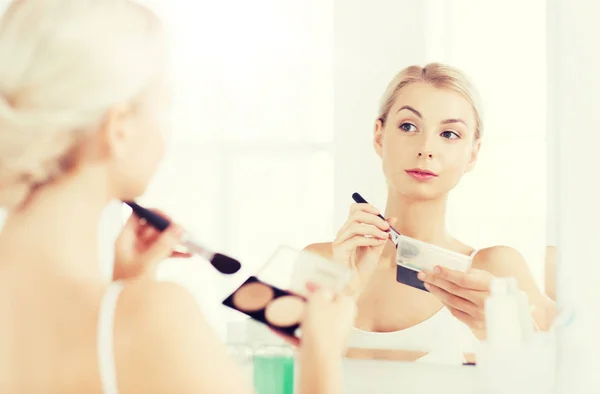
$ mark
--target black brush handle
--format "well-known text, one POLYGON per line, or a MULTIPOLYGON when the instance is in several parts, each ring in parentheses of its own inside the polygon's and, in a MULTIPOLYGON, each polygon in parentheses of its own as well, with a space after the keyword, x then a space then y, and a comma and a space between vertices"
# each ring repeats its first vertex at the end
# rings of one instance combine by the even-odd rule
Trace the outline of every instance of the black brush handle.
MULTIPOLYGON (((358 193, 356 192, 352 194, 352 197, 355 202, 360 203, 368 204, 368 202, 358 193)), ((385 221, 387 220, 380 214, 376 215, 385 221)))
POLYGON ((152 226, 158 230, 163 231, 167 229, 171 223, 170 221, 162 216, 143 207, 134 202, 125 202, 132 210, 135 215, 145 220, 152 226))

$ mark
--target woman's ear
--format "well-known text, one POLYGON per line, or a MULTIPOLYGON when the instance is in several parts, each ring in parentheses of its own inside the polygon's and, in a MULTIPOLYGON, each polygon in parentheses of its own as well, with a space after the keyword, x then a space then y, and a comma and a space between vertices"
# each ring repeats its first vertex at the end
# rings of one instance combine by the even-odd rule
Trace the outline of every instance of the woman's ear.
POLYGON ((377 118, 374 128, 373 143, 375 150, 379 157, 382 157, 383 146, 384 130, 384 124, 382 120, 377 118))
POLYGON ((120 106, 109 110, 107 113, 101 126, 99 136, 108 155, 114 157, 118 158, 128 154, 131 145, 135 143, 135 136, 132 127, 130 127, 130 113, 131 109, 127 106, 120 106))
POLYGON ((481 141, 480 139, 474 142, 472 150, 471 155, 471 156, 467 165, 465 172, 470 172, 475 166, 477 161, 481 146, 481 141))

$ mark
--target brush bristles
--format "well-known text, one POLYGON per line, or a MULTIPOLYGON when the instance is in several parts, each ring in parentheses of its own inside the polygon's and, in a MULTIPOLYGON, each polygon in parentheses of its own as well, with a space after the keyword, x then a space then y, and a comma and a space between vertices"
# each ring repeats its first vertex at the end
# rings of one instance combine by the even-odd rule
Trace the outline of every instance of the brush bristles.
POLYGON ((241 263, 235 259, 225 255, 218 253, 216 253, 211 261, 212 265, 219 271, 224 274, 232 274, 237 272, 241 267, 241 263))

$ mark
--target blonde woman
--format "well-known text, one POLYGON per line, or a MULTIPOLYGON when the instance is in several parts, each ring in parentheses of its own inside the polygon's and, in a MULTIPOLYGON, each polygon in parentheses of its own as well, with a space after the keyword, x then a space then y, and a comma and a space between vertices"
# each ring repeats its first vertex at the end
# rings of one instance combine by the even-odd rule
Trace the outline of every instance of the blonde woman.
MULTIPOLYGON (((98 222, 104 206, 113 199, 134 199, 143 193, 162 156, 168 89, 165 76, 166 50, 165 34, 158 18, 142 6, 128 0, 13 0, 0 22, 0 208, 9 210, 0 238, 0 393, 126 394, 135 393, 252 393, 210 328, 192 296, 179 285, 152 280, 153 264, 169 256, 179 239, 180 229, 175 224, 159 235, 131 217, 116 245, 116 283, 105 282, 98 265, 98 222)), ((353 302, 346 298, 329 296, 319 291, 311 297, 303 325, 304 339, 299 351, 301 375, 299 385, 302 393, 340 393, 340 364, 344 340, 353 319, 353 302)))
MULTIPOLYGON (((463 349, 473 350, 478 340, 485 337, 484 302, 487 296, 490 280, 495 276, 516 278, 521 289, 527 293, 537 325, 542 329, 547 326, 545 310, 553 307, 552 302, 539 290, 522 256, 514 249, 504 246, 494 246, 477 250, 452 236, 445 227, 446 203, 450 192, 476 164, 483 136, 483 126, 481 105, 474 86, 462 72, 450 66, 435 63, 424 66, 411 66, 401 71, 390 83, 382 98, 378 115, 375 120, 373 140, 374 149, 380 157, 388 188, 387 205, 382 214, 402 234, 470 256, 473 268, 466 274, 445 269, 434 272, 422 272, 419 276, 430 292, 426 292, 396 282, 395 247, 388 239, 389 224, 377 216, 377 208, 367 204, 353 204, 348 219, 332 242, 309 245, 307 249, 355 268, 358 300, 358 313, 355 330, 348 345, 360 348, 424 349, 420 351, 399 353, 392 357, 414 360, 455 363, 464 362, 463 349)), ((377 356, 377 352, 360 351, 363 356, 377 356)))

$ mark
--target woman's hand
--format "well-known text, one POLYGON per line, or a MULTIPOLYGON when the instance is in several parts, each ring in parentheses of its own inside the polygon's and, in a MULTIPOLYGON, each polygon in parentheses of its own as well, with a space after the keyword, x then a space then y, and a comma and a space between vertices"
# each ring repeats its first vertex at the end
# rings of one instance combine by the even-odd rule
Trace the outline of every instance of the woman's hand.
MULTIPOLYGON (((339 231, 332 245, 333 252, 332 259, 351 268, 353 272, 353 276, 346 292, 355 296, 360 295, 380 259, 386 243, 390 237, 389 232, 390 224, 376 215, 380 212, 370 204, 360 203, 355 203, 351 207, 348 219, 339 231)), ((392 219, 389 221, 392 225, 396 220, 392 219)))
MULTIPOLYGON (((113 280, 123 280, 141 276, 147 273, 152 275, 157 264, 170 257, 191 257, 189 253, 178 252, 174 250, 180 241, 183 230, 173 222, 163 233, 157 230, 132 213, 115 242, 115 259, 113 273, 113 280)), ((168 216, 158 210, 153 211, 169 219, 168 216)))
MULTIPOLYGON (((331 352, 338 355, 344 351, 347 337, 354 324, 356 312, 356 305, 353 297, 341 294, 337 295, 327 290, 323 290, 308 282, 306 292, 301 295, 307 298, 307 304, 301 324, 302 330, 302 337, 303 343, 308 343, 322 349, 326 347, 336 349, 341 348, 339 352, 335 351, 331 352), (325 342, 325 346, 319 344, 325 342)), ((283 338, 291 345, 295 347, 300 346, 300 339, 284 335, 274 330, 271 331, 283 338)))
POLYGON ((348 337, 354 324, 356 313, 356 306, 353 298, 345 295, 337 295, 324 290, 317 290, 308 296, 308 302, 301 325, 302 333, 302 340, 299 351, 300 372, 298 382, 298 393, 303 394, 315 393, 330 394, 342 394, 342 368, 341 361, 346 349, 348 337))
POLYGON ((354 299, 349 296, 333 293, 325 290, 317 290, 309 296, 306 310, 301 324, 302 334, 302 338, 301 351, 306 351, 318 353, 324 357, 340 357, 345 353, 347 340, 355 321, 356 313, 356 305, 354 299))
POLYGON ((466 272, 457 271, 442 267, 435 267, 434 272, 423 271, 419 273, 418 278, 425 282, 425 286, 429 292, 441 300, 444 304, 456 318, 468 325, 480 338, 485 336, 485 301, 489 295, 489 290, 491 282, 494 277, 492 274, 484 270, 472 269, 466 272))

